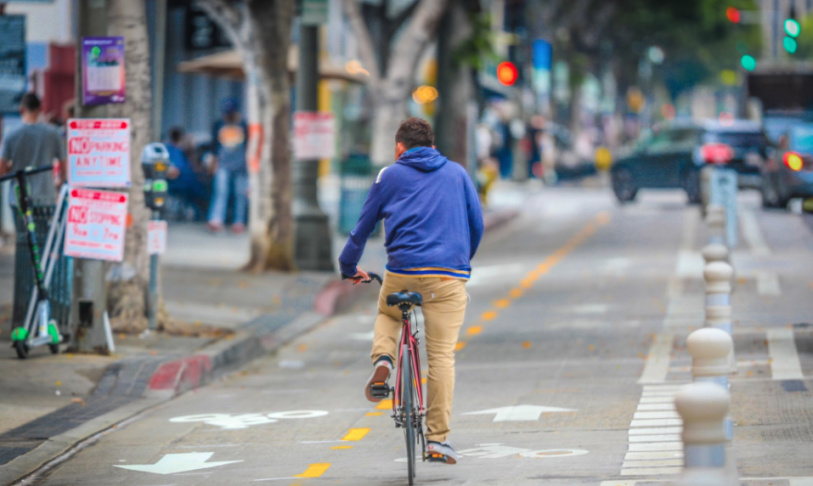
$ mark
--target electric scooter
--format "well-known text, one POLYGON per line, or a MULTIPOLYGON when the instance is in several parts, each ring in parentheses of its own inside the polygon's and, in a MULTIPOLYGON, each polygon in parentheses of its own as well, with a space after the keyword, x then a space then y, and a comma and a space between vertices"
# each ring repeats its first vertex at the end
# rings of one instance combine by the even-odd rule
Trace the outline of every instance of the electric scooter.
POLYGON ((34 174, 53 170, 53 165, 37 167, 29 167, 0 177, 0 182, 11 179, 17 179, 16 196, 19 211, 26 233, 29 250, 34 270, 35 284, 27 309, 24 324, 11 332, 12 344, 19 359, 26 359, 30 348, 47 345, 54 355, 59 352, 59 345, 62 340, 56 321, 51 316, 48 288, 58 258, 67 220, 64 205, 68 191, 64 184, 59 193, 56 207, 41 258, 36 233, 36 224, 33 217, 29 190, 26 177, 34 174))

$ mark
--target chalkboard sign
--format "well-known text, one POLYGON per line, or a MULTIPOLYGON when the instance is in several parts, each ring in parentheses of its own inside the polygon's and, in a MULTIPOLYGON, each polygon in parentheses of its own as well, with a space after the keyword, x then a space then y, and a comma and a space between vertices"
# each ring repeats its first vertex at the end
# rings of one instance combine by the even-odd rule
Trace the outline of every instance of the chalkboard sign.
POLYGON ((25 39, 25 16, 19 15, 0 16, 0 113, 17 113, 21 98, 25 92, 26 82, 25 57, 26 46, 25 39))
POLYGON ((206 50, 214 48, 232 46, 228 37, 212 19, 200 8, 193 5, 186 6, 185 25, 185 47, 189 50, 206 50))

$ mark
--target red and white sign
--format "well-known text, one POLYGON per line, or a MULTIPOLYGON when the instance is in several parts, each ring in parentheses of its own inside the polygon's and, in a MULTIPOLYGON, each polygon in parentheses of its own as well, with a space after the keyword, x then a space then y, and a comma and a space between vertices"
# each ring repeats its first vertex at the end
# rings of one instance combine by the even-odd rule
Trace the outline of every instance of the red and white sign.
POLYGON ((331 158, 335 157, 335 120, 332 113, 309 112, 294 112, 294 158, 301 160, 331 158))
POLYGON ((167 222, 160 220, 150 220, 148 223, 148 254, 161 254, 165 253, 167 245, 167 222))
POLYGON ((126 187, 130 185, 130 119, 69 119, 67 125, 68 161, 68 181, 71 187, 126 187))
POLYGON ((69 256, 88 259, 114 261, 122 261, 123 255, 126 225, 128 215, 127 210, 128 196, 124 193, 79 189, 71 189, 69 202, 68 217, 65 239, 64 254, 69 256))

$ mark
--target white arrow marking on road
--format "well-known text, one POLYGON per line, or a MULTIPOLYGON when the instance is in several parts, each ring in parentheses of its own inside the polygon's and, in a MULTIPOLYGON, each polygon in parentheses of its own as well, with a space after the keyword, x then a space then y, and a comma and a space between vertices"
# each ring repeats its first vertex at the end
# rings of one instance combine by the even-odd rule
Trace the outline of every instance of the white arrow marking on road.
POLYGON ((472 415, 495 414, 493 422, 512 421, 537 421, 542 413, 559 412, 578 412, 574 409, 529 405, 519 405, 486 410, 466 413, 462 415, 472 415))
POLYGON ((164 475, 214 467, 244 461, 240 460, 231 461, 205 462, 215 453, 211 452, 205 452, 201 453, 189 453, 167 454, 156 463, 151 465, 137 465, 127 466, 115 465, 115 467, 132 470, 164 475))

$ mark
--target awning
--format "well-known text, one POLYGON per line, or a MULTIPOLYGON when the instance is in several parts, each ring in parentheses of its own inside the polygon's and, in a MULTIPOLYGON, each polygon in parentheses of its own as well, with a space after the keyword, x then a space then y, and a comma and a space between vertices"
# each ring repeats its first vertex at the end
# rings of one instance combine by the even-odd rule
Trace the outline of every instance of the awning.
MULTIPOLYGON (((237 50, 229 50, 182 62, 178 65, 177 70, 182 73, 197 73, 237 80, 245 79, 242 57, 237 50)), ((320 77, 324 79, 335 79, 359 83, 365 83, 368 78, 364 74, 350 73, 346 68, 336 66, 326 59, 321 59, 318 66, 320 77)), ((292 77, 296 73, 298 64, 298 47, 294 45, 289 49, 288 64, 288 70, 292 77)))

